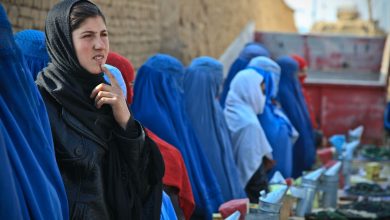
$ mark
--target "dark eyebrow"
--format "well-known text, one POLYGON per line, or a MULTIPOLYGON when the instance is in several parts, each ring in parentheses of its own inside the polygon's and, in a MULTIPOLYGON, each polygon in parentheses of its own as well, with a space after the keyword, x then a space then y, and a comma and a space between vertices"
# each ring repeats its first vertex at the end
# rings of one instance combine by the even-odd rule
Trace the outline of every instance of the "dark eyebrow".
POLYGON ((95 34, 97 32, 91 31, 85 31, 80 34, 95 34))
MULTIPOLYGON (((88 30, 81 33, 82 34, 94 34, 98 33, 98 32, 90 31, 88 30)), ((100 32, 109 32, 105 29, 101 31, 100 32)))

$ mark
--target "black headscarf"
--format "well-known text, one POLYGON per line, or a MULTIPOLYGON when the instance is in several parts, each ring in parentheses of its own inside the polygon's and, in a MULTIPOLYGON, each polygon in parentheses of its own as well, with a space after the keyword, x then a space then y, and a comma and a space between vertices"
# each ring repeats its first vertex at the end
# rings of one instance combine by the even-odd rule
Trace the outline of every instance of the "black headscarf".
POLYGON ((102 73, 96 75, 90 73, 80 65, 73 45, 70 24, 70 12, 74 4, 83 0, 66 0, 57 4, 50 10, 46 19, 46 24, 45 29, 47 46, 51 61, 46 69, 40 72, 37 78, 37 82, 38 86, 45 89, 56 101, 80 120, 85 125, 95 133, 98 137, 102 137, 106 140, 110 139, 112 128, 116 125, 110 105, 104 105, 99 109, 95 108, 94 99, 89 98, 93 88, 101 83, 105 83, 102 73))

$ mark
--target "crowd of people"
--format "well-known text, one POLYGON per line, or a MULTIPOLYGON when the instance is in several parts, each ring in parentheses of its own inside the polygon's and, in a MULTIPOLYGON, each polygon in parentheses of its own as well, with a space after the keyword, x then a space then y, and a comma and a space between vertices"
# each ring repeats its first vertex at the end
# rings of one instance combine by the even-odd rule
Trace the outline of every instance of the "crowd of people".
POLYGON ((314 113, 307 104, 309 98, 302 87, 306 62, 299 55, 288 55, 272 59, 271 54, 263 45, 253 42, 246 44, 232 65, 224 81, 223 66, 218 60, 207 56, 197 57, 186 67, 175 57, 165 54, 153 54, 136 72, 127 58, 109 49, 109 32, 104 15, 96 4, 83 0, 65 0, 56 4, 47 15, 44 32, 36 30, 24 30, 14 34, 3 7, 0 4, 0 66, 2 75, 0 105, 1 125, 0 148, 0 189, 4 194, 0 201, 0 217, 6 219, 210 219, 222 203, 235 199, 248 198, 251 203, 258 203, 259 191, 268 189, 268 177, 279 170, 285 178, 297 178, 306 170, 310 170, 314 163, 318 125, 314 113))

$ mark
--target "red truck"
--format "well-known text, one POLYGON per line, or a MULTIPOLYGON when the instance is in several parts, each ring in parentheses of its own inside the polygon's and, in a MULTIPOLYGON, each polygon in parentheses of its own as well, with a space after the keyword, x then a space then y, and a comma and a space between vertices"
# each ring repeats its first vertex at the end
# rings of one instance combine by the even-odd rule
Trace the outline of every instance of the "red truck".
POLYGON ((255 41, 263 44, 270 51, 273 58, 294 53, 300 55, 308 61, 308 76, 303 86, 307 91, 311 100, 311 108, 315 111, 316 119, 326 137, 336 134, 345 134, 349 129, 353 129, 360 125, 364 125, 364 130, 362 142, 379 145, 383 143, 384 137, 384 110, 386 105, 387 83, 389 68, 390 36, 369 37, 338 35, 306 35, 285 33, 263 32, 255 32, 255 41))

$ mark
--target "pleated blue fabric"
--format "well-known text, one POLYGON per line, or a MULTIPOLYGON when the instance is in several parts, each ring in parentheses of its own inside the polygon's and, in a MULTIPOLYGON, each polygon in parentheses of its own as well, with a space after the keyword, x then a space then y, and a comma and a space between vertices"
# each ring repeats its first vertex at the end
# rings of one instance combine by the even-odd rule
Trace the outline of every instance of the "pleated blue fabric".
POLYGON ((0 75, 1 79, 0 84, 0 171, 0 190, 2 194, 0 198, 0 219, 69 219, 66 193, 55 158, 53 142, 48 118, 44 103, 33 80, 32 76, 21 53, 14 40, 11 27, 3 7, 0 3, 0 75))
POLYGON ((200 57, 193 60, 191 64, 186 71, 183 84, 185 108, 191 123, 201 144, 221 187, 225 202, 233 199, 246 198, 244 188, 239 181, 238 175, 238 171, 233 158, 232 145, 229 131, 223 113, 222 109, 217 99, 218 90, 222 83, 223 71, 223 67, 221 63, 215 59, 210 57, 200 57))
POLYGON ((163 54, 158 54, 149 58, 146 62, 139 70, 135 81, 132 108, 135 118, 140 121, 143 125, 164 140, 179 149, 184 159, 190 180, 196 206, 194 215, 199 216, 204 219, 212 219, 212 213, 217 211, 219 206, 223 201, 220 186, 214 173, 203 151, 199 141, 192 127, 184 108, 183 95, 175 78, 175 74, 180 74, 184 75, 184 67, 176 58, 163 54))

